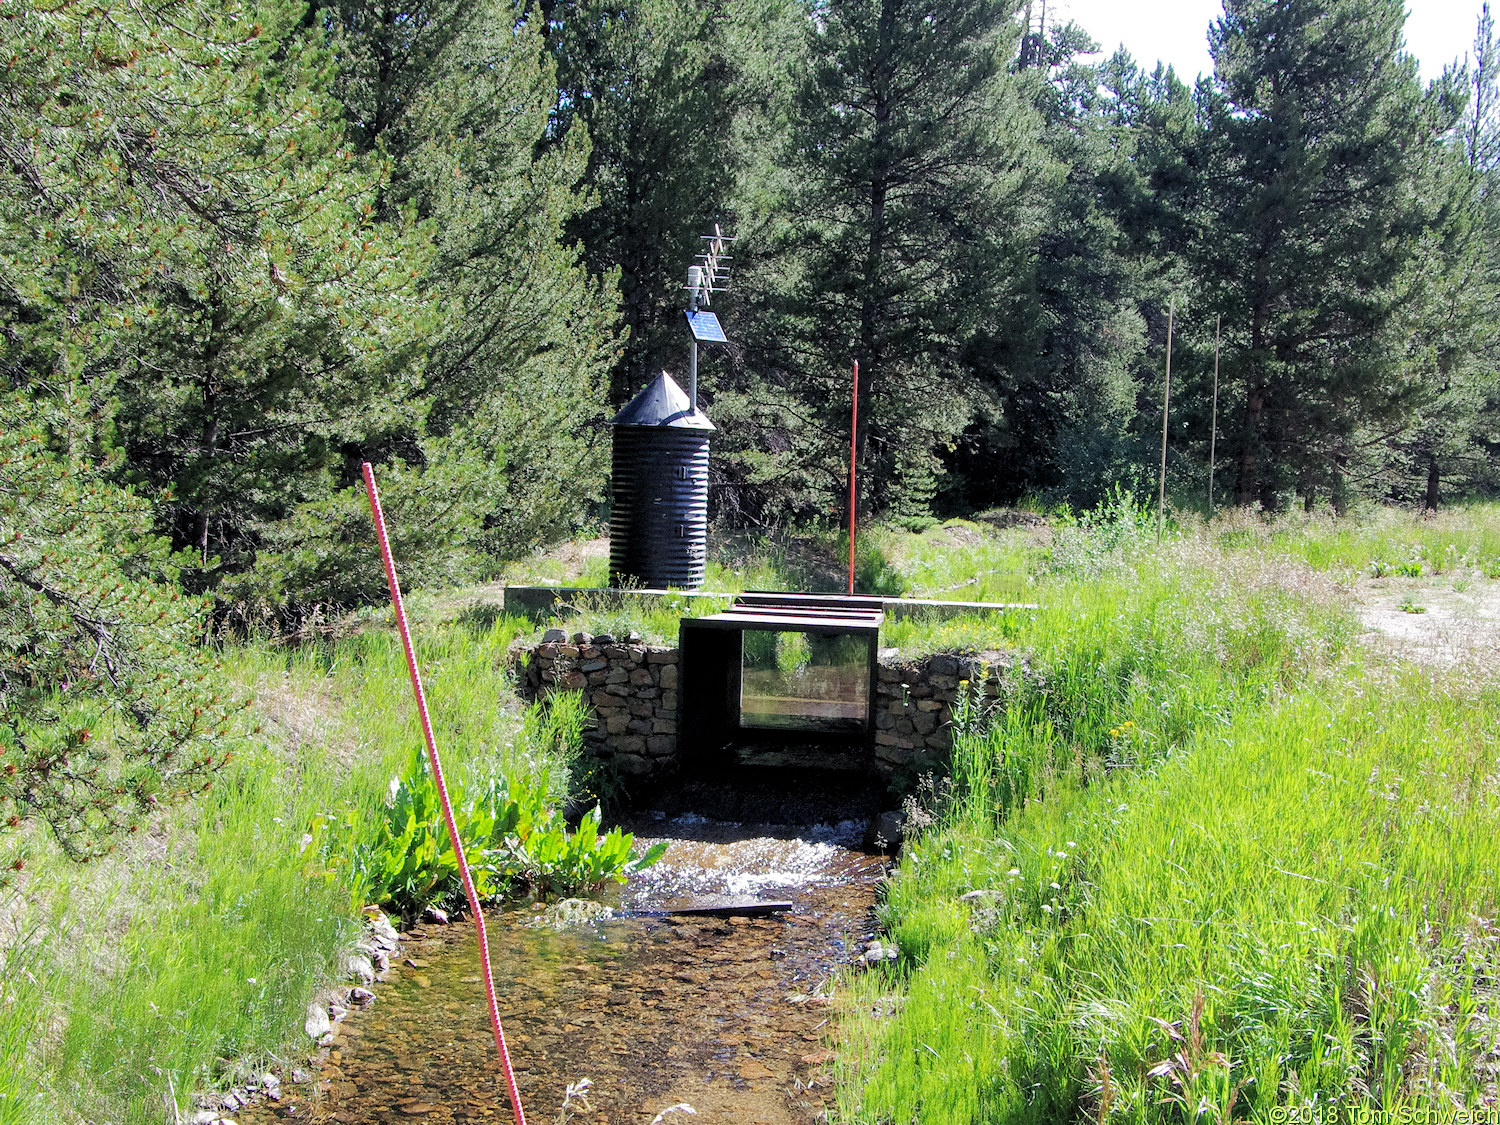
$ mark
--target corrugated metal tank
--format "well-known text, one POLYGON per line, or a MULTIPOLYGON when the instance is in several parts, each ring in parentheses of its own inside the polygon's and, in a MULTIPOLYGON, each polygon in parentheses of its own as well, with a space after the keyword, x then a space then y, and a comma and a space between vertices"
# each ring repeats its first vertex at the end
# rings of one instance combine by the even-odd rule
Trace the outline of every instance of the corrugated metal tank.
POLYGON ((699 588, 705 579, 709 437, 714 428, 702 411, 693 412, 688 397, 665 371, 613 418, 613 452, 610 579, 611 586, 699 588))

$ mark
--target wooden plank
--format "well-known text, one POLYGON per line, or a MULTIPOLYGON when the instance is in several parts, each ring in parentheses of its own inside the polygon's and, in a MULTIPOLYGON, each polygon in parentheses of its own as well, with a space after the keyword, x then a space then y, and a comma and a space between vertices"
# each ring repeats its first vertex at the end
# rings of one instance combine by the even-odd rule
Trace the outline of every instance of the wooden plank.
POLYGON ((806 619, 849 621, 856 623, 864 622, 878 624, 884 619, 880 612, 831 610, 821 607, 802 608, 780 606, 768 607, 733 607, 716 616, 742 618, 746 620, 755 620, 768 615, 806 619))
POLYGON ((751 628, 768 629, 802 630, 816 628, 842 633, 861 634, 877 631, 881 623, 877 620, 855 620, 821 617, 798 617, 767 614, 753 617, 742 615, 718 614, 694 619, 686 619, 684 624, 694 627, 705 627, 744 630, 751 628))
POLYGON ((721 902, 683 905, 679 906, 617 912, 616 917, 714 916, 762 916, 792 911, 793 903, 788 900, 763 900, 746 898, 721 902))

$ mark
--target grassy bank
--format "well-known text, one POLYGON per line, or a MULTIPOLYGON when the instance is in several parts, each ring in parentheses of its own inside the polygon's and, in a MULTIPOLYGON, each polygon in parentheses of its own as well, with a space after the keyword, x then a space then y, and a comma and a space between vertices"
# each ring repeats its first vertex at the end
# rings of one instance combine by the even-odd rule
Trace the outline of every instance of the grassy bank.
POLYGON ((1366 664, 1347 605, 1350 594, 1307 565, 1349 580, 1377 558, 1406 557, 1415 543, 1429 556, 1472 568, 1500 526, 1494 509, 1475 509, 1425 524, 1381 514, 1369 526, 1300 521, 1269 527, 1236 519, 1185 533, 1160 548, 1116 528, 1040 578, 1047 610, 1019 623, 1007 639, 1032 649, 1037 684, 1020 686, 998 715, 975 715, 955 754, 955 781, 932 826, 908 849, 881 909, 904 954, 899 969, 849 982, 843 1035, 841 1117, 852 1122, 1191 1120, 1262 1116, 1276 1105, 1463 1106, 1493 1101, 1496 835, 1496 687, 1446 670, 1366 664))
MULTIPOLYGON (((1349 599, 1396 559, 1479 594, 1500 590, 1486 561, 1500 556, 1500 512, 1480 506, 1425 520, 1376 510, 1349 522, 1297 517, 1271 524, 1237 516, 1173 529, 1159 546, 1152 519, 1120 502, 1083 518, 953 521, 924 530, 873 529, 860 565, 870 580, 915 596, 1037 602, 1035 612, 888 624, 882 642, 907 650, 1012 648, 1026 652, 1029 670, 995 713, 973 699, 949 783, 933 794, 931 827, 908 850, 881 910, 904 955, 899 967, 850 982, 844 1029, 841 1114, 849 1122, 1229 1118, 1288 1102, 1397 1105, 1440 1096, 1460 1105, 1493 1096, 1494 871, 1495 689, 1485 677, 1375 662, 1359 644, 1349 599)), ((303 1050, 305 1002, 338 976, 338 955, 356 935, 363 884, 351 856, 420 741, 397 639, 376 611, 338 638, 290 648, 250 643, 224 652, 236 681, 256 696, 261 729, 203 799, 165 813, 106 860, 81 869, 36 835, 21 884, 0 906, 0 1122, 162 1122, 197 1089, 231 1082, 303 1050)), ((533 626, 451 591, 411 598, 439 743, 454 779, 504 777, 557 804, 576 783, 566 753, 523 723, 503 666, 506 646, 533 626)), ((717 563, 746 586, 815 588, 837 569, 842 541, 832 532, 773 545, 748 537, 717 563)), ((640 611, 586 598, 571 608, 566 627, 670 640, 684 605, 640 611)))
MULTIPOLYGON (((386 629, 369 628, 351 637, 289 650, 262 644, 230 648, 225 660, 240 684, 257 693, 262 731, 220 776, 208 796, 169 812, 103 862, 82 868, 63 859, 39 836, 21 889, 5 903, 0 1012, 0 1122, 72 1121, 161 1123, 197 1089, 231 1082, 302 1049, 305 1005, 320 987, 338 977, 337 956, 358 933, 359 879, 347 864, 330 864, 303 841, 314 824, 346 842, 377 816, 392 776, 403 769, 420 740, 398 639, 386 629)), ((507 619, 473 625, 435 616, 416 633, 437 732, 450 775, 497 772, 557 803, 565 796, 569 766, 550 748, 519 736, 520 718, 503 669, 504 648, 525 624, 507 619)))

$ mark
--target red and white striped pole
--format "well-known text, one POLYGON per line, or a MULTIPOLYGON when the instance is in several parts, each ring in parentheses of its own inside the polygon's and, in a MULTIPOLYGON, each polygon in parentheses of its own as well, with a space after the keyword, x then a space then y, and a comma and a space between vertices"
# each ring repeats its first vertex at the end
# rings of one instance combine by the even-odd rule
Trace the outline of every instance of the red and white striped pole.
POLYGON ((507 1085, 516 1125, 525 1125, 524 1113, 499 1015, 483 915, 458 832, 437 749, 391 552, 372 467, 369 463, 362 463, 362 472, 376 530, 390 594, 405 655, 429 760, 460 875, 475 923, 492 1029, 507 1085))

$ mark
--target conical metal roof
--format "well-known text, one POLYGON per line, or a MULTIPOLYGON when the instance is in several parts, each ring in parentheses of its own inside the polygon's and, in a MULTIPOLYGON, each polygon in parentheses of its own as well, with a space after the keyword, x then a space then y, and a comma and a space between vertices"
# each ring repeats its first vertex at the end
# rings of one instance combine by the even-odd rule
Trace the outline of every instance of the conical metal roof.
POLYGON ((611 424, 617 426, 691 428, 711 431, 716 429, 701 411, 692 412, 687 394, 664 370, 657 378, 634 397, 614 418, 611 424))

